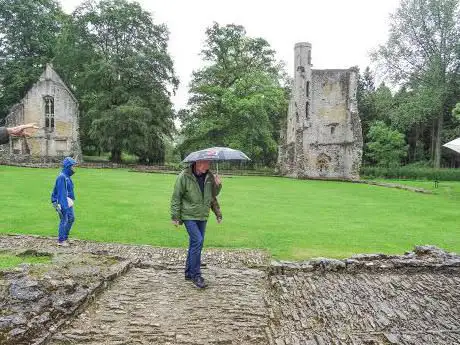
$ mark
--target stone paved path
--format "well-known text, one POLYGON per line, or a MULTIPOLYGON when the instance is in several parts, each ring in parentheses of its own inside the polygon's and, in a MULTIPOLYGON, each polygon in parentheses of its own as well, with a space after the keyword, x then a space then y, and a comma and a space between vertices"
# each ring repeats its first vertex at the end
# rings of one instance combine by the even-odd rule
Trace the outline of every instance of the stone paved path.
POLYGON ((53 338, 51 344, 172 344, 268 344, 265 330, 268 325, 267 311, 263 297, 266 283, 265 272, 253 269, 217 269, 212 267, 203 271, 209 279, 210 288, 202 291, 193 288, 191 283, 184 280, 182 269, 174 270, 157 270, 150 268, 135 268, 127 275, 118 280, 110 289, 101 295, 93 306, 82 314, 67 328, 53 338))

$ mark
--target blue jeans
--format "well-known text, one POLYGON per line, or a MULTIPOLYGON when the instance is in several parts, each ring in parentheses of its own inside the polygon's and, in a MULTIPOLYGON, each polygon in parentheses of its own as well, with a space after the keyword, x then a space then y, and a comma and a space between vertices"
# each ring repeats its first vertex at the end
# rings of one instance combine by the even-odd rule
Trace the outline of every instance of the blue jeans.
POLYGON ((201 261, 201 253, 203 246, 206 225, 208 221, 188 220, 184 220, 184 224, 186 228, 189 235, 189 246, 187 258, 186 260, 185 275, 193 278, 201 275, 200 267, 201 261))
POLYGON ((75 219, 74 215, 74 211, 73 207, 72 207, 68 209, 64 211, 65 210, 58 210, 59 218, 60 216, 59 231, 59 242, 65 241, 68 239, 69 233, 73 224, 75 219))

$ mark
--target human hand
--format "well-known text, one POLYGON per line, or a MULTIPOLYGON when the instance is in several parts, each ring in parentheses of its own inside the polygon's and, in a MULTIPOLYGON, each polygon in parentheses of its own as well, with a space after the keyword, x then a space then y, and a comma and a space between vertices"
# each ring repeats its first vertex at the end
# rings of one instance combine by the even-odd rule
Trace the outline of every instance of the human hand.
POLYGON ((217 218, 217 223, 220 224, 222 223, 222 218, 217 218))
POLYGON ((178 220, 172 220, 172 223, 175 227, 179 227, 180 225, 180 221, 178 220))
POLYGON ((221 179, 219 175, 215 175, 214 177, 216 185, 220 185, 222 183, 221 179))
POLYGON ((30 128, 35 129, 39 129, 39 127, 35 124, 37 123, 30 123, 28 124, 22 125, 14 127, 7 128, 8 133, 13 136, 22 136, 29 137, 30 135, 31 134, 25 131, 30 128))

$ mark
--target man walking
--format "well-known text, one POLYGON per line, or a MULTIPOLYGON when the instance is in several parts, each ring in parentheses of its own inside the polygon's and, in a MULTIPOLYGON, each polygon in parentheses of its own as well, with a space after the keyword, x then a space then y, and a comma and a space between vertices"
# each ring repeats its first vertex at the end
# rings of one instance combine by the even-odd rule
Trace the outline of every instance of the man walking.
MULTIPOLYGON (((205 288, 206 284, 201 274, 200 268, 201 260, 201 253, 203 246, 206 226, 210 211, 211 205, 216 202, 216 198, 222 187, 222 185, 219 177, 212 174, 209 170, 210 161, 205 160, 201 160, 195 162, 189 167, 181 172, 176 181, 171 201, 171 218, 173 223, 176 227, 183 223, 185 226, 189 235, 189 245, 185 268, 185 279, 190 280, 199 288, 205 288)), ((219 224, 221 220, 221 215, 216 213, 219 224)))
POLYGON ((71 177, 74 173, 74 167, 77 163, 72 157, 66 157, 63 161, 63 168, 61 172, 57 177, 51 197, 51 201, 59 216, 60 220, 58 234, 58 245, 67 247, 69 246, 68 237, 75 218, 73 205, 75 200, 74 187, 71 177))

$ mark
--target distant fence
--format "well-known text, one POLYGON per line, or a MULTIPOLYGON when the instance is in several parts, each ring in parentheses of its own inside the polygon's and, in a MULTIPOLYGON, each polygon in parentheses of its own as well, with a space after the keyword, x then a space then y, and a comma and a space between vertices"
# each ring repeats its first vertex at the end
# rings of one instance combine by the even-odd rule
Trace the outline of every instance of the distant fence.
MULTIPOLYGON (((152 173, 164 173, 177 174, 185 167, 178 164, 170 165, 150 165, 128 164, 123 164, 107 162, 83 162, 78 164, 78 167, 82 168, 101 169, 126 169, 133 172, 152 173)), ((263 170, 234 168, 235 169, 219 169, 219 174, 224 175, 251 176, 278 176, 274 169, 270 169, 264 168, 263 170)), ((61 167, 61 163, 57 163, 31 162, 27 163, 23 162, 0 162, 0 165, 14 166, 17 167, 40 168, 52 168, 56 169, 61 167)))
MULTIPOLYGON (((390 168, 373 167, 363 166, 361 169, 361 179, 373 179, 377 178, 390 179, 436 180, 441 181, 460 181, 460 169, 436 169, 430 168, 405 166, 390 168)), ((80 168, 103 169, 125 169, 133 172, 150 173, 163 173, 176 174, 184 168, 184 165, 179 163, 169 164, 146 165, 131 163, 115 163, 104 161, 100 162, 84 162, 77 164, 80 168)), ((219 165, 219 175, 252 176, 281 176, 275 169, 261 166, 245 164, 234 164, 224 163, 219 165)), ((34 168, 60 168, 62 163, 52 162, 15 162, 0 160, 0 165, 34 168)), ((216 166, 213 166, 212 171, 217 172, 216 166)))

